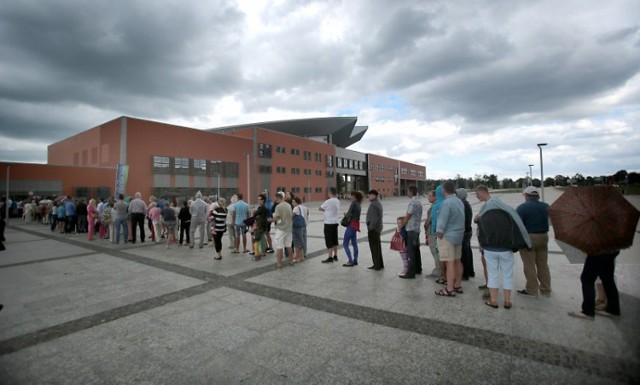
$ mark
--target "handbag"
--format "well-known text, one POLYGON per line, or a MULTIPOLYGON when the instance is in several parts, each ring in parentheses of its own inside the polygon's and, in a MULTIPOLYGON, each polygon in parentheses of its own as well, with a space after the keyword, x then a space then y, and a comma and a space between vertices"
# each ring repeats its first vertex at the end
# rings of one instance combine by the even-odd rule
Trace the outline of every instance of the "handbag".
POLYGON ((292 227, 295 228, 301 228, 305 227, 305 221, 302 215, 294 215, 293 218, 293 222, 292 227))
POLYGON ((340 225, 344 227, 348 227, 350 222, 351 222, 351 215, 349 214, 343 217, 340 223, 340 225))
POLYGON ((392 237, 390 246, 391 250, 400 251, 404 251, 405 249, 405 243, 403 238, 398 230, 396 230, 392 237))

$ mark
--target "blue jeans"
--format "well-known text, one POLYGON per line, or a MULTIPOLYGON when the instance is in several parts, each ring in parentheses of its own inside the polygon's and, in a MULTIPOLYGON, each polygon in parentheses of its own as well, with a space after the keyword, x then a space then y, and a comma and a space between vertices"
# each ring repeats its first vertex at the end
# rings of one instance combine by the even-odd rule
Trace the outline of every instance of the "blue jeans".
POLYGON ((343 239, 343 246, 346 254, 350 263, 357 263, 358 257, 357 233, 355 229, 348 227, 345 231, 343 239), (349 247, 349 243, 351 243, 353 247, 353 260, 352 257, 351 252, 349 247))
POLYGON ((127 218, 123 218, 125 219, 116 219, 115 222, 115 243, 119 245, 120 235, 120 230, 122 226, 122 232, 124 236, 124 243, 127 243, 128 237, 128 223, 127 218))

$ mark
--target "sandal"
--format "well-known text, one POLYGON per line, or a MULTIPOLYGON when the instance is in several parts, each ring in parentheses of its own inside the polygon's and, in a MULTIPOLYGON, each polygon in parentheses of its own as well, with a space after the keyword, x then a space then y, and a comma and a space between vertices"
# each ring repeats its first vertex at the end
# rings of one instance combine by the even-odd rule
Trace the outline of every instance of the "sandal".
POLYGON ((439 296, 454 297, 456 296, 455 290, 450 291, 446 288, 444 288, 437 291, 435 291, 435 294, 439 296))
POLYGON ((497 309, 499 307, 497 303, 495 302, 493 302, 489 300, 490 301, 484 301, 485 305, 489 306, 495 309, 497 309))
POLYGON ((479 291, 480 290, 483 290, 488 289, 487 285, 485 284, 483 285, 478 286, 479 291))
POLYGON ((446 285, 447 283, 447 282, 446 278, 441 278, 443 277, 439 278, 435 281, 436 283, 446 285))
POLYGON ((454 291, 459 294, 463 294, 464 292, 462 288, 463 287, 454 287, 454 291))
POLYGON ((506 309, 510 309, 512 306, 512 302, 508 301, 505 301, 503 307, 506 309))
POLYGON ((222 256, 218 256, 213 258, 215 260, 221 260, 222 258, 222 256))

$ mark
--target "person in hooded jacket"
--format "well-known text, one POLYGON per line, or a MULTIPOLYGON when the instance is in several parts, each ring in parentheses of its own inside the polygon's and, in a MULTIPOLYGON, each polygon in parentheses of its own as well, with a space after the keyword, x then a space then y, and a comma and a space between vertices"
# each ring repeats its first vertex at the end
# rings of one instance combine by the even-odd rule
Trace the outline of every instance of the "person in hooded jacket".
POLYGON ((497 299, 497 294, 499 286, 499 276, 502 275, 502 283, 504 298, 504 308, 509 310, 512 306, 511 299, 511 291, 513 290, 514 252, 521 248, 531 248, 531 240, 522 220, 515 210, 498 199, 491 199, 487 186, 480 185, 476 189, 477 198, 486 203, 479 212, 477 220, 479 228, 479 242, 484 251, 488 274, 488 284, 490 299, 484 303, 493 308, 498 308, 497 299))

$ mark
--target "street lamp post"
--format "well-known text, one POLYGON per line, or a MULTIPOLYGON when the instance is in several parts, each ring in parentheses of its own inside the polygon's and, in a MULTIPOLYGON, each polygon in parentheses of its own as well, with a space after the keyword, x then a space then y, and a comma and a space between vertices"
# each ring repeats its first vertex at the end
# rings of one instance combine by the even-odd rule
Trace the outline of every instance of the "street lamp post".
POLYGON ((529 165, 529 186, 533 185, 532 184, 532 168, 533 164, 529 164, 528 167, 529 165))
POLYGON ((547 145, 547 143, 538 143, 537 145, 539 149, 540 157, 541 186, 541 197, 543 202, 545 201, 544 194, 544 181, 543 164, 543 160, 542 147, 547 145))

